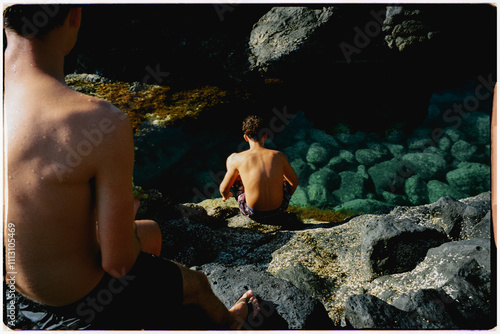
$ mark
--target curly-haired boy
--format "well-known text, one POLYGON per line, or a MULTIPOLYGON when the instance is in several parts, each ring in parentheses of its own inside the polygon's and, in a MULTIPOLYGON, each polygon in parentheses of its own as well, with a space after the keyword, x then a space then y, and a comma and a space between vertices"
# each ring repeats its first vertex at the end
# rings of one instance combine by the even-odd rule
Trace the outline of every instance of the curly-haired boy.
POLYGON ((242 127, 245 140, 250 144, 250 149, 239 153, 232 153, 227 160, 227 172, 219 187, 224 201, 233 195, 230 190, 233 185, 236 189, 236 197, 238 201, 240 210, 243 214, 255 220, 267 219, 287 209, 290 199, 298 185, 298 179, 285 154, 281 152, 265 148, 264 144, 268 136, 263 119, 253 114, 245 119, 242 127))

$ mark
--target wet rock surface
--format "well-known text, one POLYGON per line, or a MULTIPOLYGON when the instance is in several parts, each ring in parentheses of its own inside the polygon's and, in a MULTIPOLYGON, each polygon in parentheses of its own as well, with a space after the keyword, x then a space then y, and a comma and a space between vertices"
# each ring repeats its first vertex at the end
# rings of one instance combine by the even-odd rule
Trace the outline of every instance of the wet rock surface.
POLYGON ((351 217, 341 222, 322 222, 313 220, 295 221, 288 216, 278 217, 270 224, 261 224, 241 215, 234 200, 209 199, 197 204, 175 205, 161 198, 144 205, 149 208, 140 213, 158 221, 163 233, 163 255, 207 274, 213 288, 227 306, 231 307, 246 289, 251 289, 261 297, 268 310, 258 322, 261 329, 390 329, 484 329, 494 327, 494 308, 496 301, 493 293, 492 274, 495 270, 490 230, 490 192, 458 201, 446 196, 433 204, 417 206, 397 206, 385 214, 365 214, 351 217))

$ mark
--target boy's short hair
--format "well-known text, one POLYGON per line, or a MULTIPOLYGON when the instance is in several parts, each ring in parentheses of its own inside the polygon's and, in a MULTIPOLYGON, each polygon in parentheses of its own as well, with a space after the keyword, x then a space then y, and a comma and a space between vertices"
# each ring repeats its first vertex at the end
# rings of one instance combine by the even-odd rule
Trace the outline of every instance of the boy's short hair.
POLYGON ((4 28, 15 31, 18 34, 28 38, 35 37, 40 38, 44 36, 49 32, 55 28, 63 25, 65 20, 69 13, 70 9, 78 5, 58 4, 26 4, 24 5, 16 5, 8 6, 4 11, 4 28))
POLYGON ((262 118, 258 116, 254 115, 250 115, 243 121, 243 125, 242 127, 243 133, 249 137, 250 138, 257 141, 260 140, 264 133, 264 131, 262 131, 264 122, 262 118))

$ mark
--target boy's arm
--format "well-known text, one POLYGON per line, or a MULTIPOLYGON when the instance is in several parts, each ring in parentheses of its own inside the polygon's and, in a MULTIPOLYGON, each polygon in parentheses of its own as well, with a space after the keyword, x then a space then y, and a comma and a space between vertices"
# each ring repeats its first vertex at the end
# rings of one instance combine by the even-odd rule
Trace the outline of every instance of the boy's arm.
POLYGON ((132 187, 132 177, 134 158, 134 149, 132 129, 129 120, 117 109, 108 105, 102 113, 102 119, 109 119, 109 132, 105 134, 101 143, 96 148, 95 157, 97 165, 96 182, 96 195, 97 219, 99 224, 98 235, 100 245, 102 266, 104 270, 114 277, 120 277, 128 273, 134 264, 141 248, 141 243, 137 236, 134 215, 134 201, 132 187))
POLYGON ((284 176, 291 186, 291 194, 293 194, 298 186, 299 182, 298 178, 293 168, 290 164, 286 155, 282 153, 284 160, 284 176))
POLYGON ((226 164, 227 168, 227 171, 223 180, 220 185, 219 189, 222 196, 224 202, 228 199, 233 195, 230 191, 230 189, 236 180, 239 175, 239 172, 235 165, 234 158, 235 156, 235 152, 228 157, 226 164))

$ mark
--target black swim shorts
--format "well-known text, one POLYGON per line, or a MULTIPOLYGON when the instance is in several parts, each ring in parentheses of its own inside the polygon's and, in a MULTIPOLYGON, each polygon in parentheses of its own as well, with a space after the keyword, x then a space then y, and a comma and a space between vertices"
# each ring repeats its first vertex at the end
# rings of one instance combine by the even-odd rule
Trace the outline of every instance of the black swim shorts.
POLYGON ((97 286, 86 296, 74 303, 60 307, 53 307, 37 303, 18 293, 4 282, 4 322, 10 329, 32 329, 63 330, 91 329, 112 330, 169 329, 178 329, 182 327, 178 322, 178 314, 181 310, 183 298, 182 281, 182 275, 177 265, 170 261, 147 253, 141 253, 131 271, 119 279, 106 274, 97 286))

